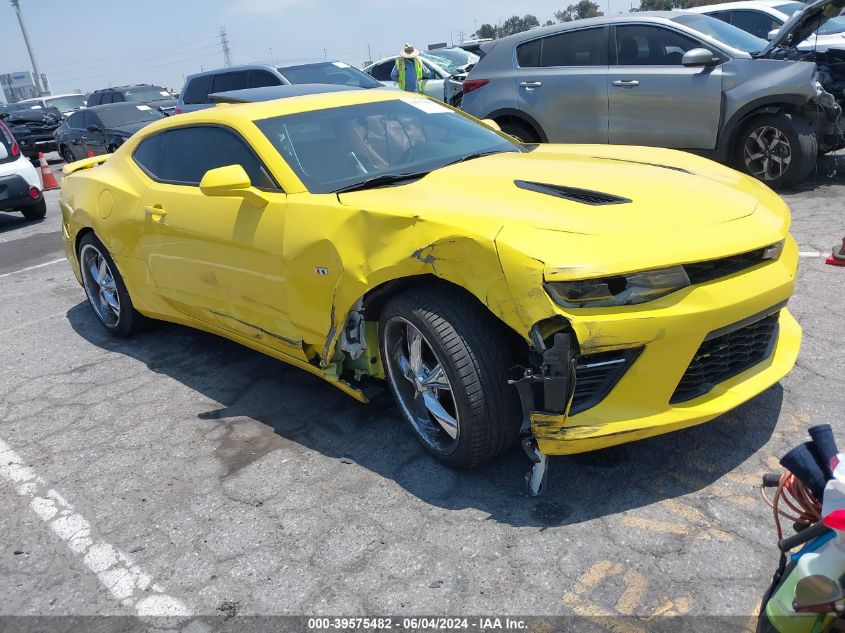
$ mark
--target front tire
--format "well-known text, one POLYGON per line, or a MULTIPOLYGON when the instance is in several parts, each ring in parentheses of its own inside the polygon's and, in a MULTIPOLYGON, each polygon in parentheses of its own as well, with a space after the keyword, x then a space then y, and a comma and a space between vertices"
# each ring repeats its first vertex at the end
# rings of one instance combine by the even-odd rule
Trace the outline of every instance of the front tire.
POLYGON ((520 411, 516 391, 507 384, 507 370, 512 364, 506 338, 499 323, 471 298, 452 288, 440 286, 427 286, 406 291, 394 297, 384 306, 379 325, 380 348, 389 384, 402 413, 423 446, 441 462, 452 467, 464 469, 472 468, 492 459, 514 444, 518 437, 520 411))
POLYGON ((79 249, 79 259, 83 280, 83 284, 89 304, 100 322, 110 333, 119 336, 128 336, 140 330, 145 322, 145 317, 136 311, 120 274, 113 260, 105 247, 91 232, 81 238, 79 249))
POLYGON ((69 164, 77 160, 72 151, 69 147, 62 147, 61 155, 64 161, 69 164))
POLYGON ((762 181, 773 189, 791 187, 803 180, 815 167, 818 151, 816 138, 808 122, 802 118, 779 113, 756 116, 744 127, 738 138, 735 149, 737 162, 740 169, 762 181))

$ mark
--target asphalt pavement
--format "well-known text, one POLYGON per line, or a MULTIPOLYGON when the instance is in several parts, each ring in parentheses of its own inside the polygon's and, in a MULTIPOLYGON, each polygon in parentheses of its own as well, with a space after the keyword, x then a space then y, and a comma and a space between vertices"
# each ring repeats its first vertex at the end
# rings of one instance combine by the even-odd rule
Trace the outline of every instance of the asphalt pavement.
POLYGON ((803 439, 806 426, 830 422, 845 444, 845 336, 845 269, 825 265, 822 257, 845 233, 845 161, 838 176, 824 177, 784 196, 793 211, 793 231, 803 253, 796 292, 789 306, 805 330, 797 368, 778 385, 720 419, 692 429, 591 454, 552 458, 547 494, 537 499, 524 496, 523 478, 528 462, 519 450, 480 470, 461 474, 436 464, 417 444, 388 396, 362 406, 317 378, 222 339, 180 326, 161 324, 132 339, 114 339, 99 326, 63 256, 57 192, 48 192, 48 218, 32 224, 15 215, 0 214, 0 589, 0 615, 192 614, 228 618, 254 614, 438 614, 731 615, 748 628, 777 563, 772 515, 757 493, 761 475, 777 467, 777 457, 803 439))

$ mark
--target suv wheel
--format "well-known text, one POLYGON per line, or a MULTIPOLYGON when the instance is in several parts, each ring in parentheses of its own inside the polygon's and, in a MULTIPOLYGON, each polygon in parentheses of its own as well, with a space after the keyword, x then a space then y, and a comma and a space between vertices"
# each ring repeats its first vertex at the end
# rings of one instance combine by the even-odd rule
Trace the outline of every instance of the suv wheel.
POLYGON ((793 186, 806 177, 814 168, 817 157, 817 140, 808 122, 804 119, 783 114, 768 114, 755 117, 745 126, 738 138, 736 146, 736 156, 739 167, 747 173, 764 182, 774 189, 793 186))
POLYGON ((530 144, 539 143, 540 139, 536 132, 528 125, 517 120, 509 119, 499 123, 501 131, 515 138, 523 143, 530 144))
POLYGON ((61 151, 61 155, 64 161, 69 164, 76 161, 76 159, 71 149, 65 146, 61 151))
POLYGON ((518 441, 520 409, 516 391, 507 385, 507 369, 512 365, 507 343, 496 321, 464 294, 441 286, 429 286, 407 290, 391 299, 382 310, 379 326, 380 348, 389 384, 402 414, 423 446, 444 464, 458 468, 473 468, 493 458, 518 441))

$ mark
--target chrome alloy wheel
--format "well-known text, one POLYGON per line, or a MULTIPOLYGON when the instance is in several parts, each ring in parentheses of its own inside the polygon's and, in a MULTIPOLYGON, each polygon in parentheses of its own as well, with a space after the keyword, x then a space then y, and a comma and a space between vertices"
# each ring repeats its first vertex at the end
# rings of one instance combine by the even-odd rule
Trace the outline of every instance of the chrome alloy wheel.
POLYGON ((80 255, 80 265, 83 277, 83 283, 89 302, 99 319, 109 328, 117 327, 120 317, 120 303, 114 275, 107 260, 99 250, 92 244, 86 244, 82 249, 80 255))
POLYGON ((443 364, 435 353, 432 347, 420 331, 406 319, 394 316, 386 323, 384 339, 388 377, 395 396, 404 414, 420 437, 435 452, 446 455, 451 454, 457 447, 460 436, 460 423, 455 398, 443 364))
POLYGON ((749 173, 765 181, 773 181, 784 175, 788 168, 792 157, 792 149, 788 140, 781 130, 772 126, 763 126, 750 133, 745 141, 743 155, 746 168, 749 173))

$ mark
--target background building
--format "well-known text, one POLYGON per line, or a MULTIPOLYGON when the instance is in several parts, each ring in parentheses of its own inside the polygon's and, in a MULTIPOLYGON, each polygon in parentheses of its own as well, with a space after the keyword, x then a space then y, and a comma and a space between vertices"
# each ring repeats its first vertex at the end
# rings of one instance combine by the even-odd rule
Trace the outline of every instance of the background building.
MULTIPOLYGON (((35 74, 31 71, 19 71, 5 74, 0 73, 0 86, 2 89, 4 98, 7 103, 11 103, 25 99, 33 98, 39 95, 35 80, 35 74)), ((41 82, 46 96, 50 94, 49 82, 46 74, 41 73, 41 82)))

